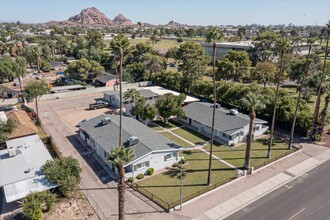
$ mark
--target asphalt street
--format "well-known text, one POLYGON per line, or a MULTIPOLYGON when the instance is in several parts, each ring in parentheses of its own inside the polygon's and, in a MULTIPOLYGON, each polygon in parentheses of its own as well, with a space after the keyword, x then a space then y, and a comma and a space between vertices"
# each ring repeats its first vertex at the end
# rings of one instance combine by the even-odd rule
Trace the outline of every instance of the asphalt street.
POLYGON ((227 218, 225 220, 299 220, 330 220, 330 161, 325 162, 325 163, 282 187, 262 198, 251 204, 227 218))

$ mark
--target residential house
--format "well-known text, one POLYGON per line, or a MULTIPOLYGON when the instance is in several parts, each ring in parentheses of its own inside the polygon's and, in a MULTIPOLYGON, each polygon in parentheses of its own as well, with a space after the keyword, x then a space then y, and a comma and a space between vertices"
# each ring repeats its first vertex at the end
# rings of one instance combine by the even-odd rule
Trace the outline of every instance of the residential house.
MULTIPOLYGON (((156 171, 169 167, 178 160, 178 151, 180 147, 165 137, 151 129, 142 123, 130 117, 123 117, 122 139, 124 147, 132 149, 134 154, 133 160, 124 165, 126 173, 126 177, 134 177, 141 173, 145 174, 150 166, 156 171)), ((108 160, 109 152, 114 148, 118 146, 119 136, 119 115, 102 115, 97 117, 90 119, 80 123, 80 137, 90 146, 94 149, 97 154, 102 160, 106 161, 108 160)), ((110 164, 108 166, 117 173, 117 169, 110 164)))
MULTIPOLYGON (((214 137, 215 141, 224 144, 229 145, 238 143, 246 141, 249 129, 249 124, 250 120, 249 116, 238 112, 236 109, 227 109, 219 106, 221 105, 217 103, 215 114, 215 124, 214 137)), ((177 118, 179 122, 186 125, 190 128, 210 138, 211 134, 212 113, 212 109, 213 104, 208 103, 204 102, 194 102, 184 107, 185 117, 181 118, 177 118)), ((253 132, 254 138, 259 136, 263 134, 268 128, 266 121, 256 118, 253 125, 253 132)))
POLYGON ((19 200, 25 197, 32 192, 39 192, 54 188, 56 187, 56 185, 48 181, 42 172, 42 167, 46 162, 48 160, 52 160, 51 156, 38 135, 30 135, 30 136, 18 138, 12 140, 6 141, 7 149, 0 151, 0 187, 3 187, 4 195, 7 203, 19 200))
POLYGON ((109 86, 113 86, 118 83, 117 80, 116 76, 109 73, 103 72, 102 72, 99 76, 94 79, 92 83, 94 86, 105 87, 109 86))
POLYGON ((64 72, 67 68, 68 65, 62 62, 54 61, 50 61, 49 63, 51 66, 51 70, 55 70, 56 72, 61 71, 59 72, 64 72))
POLYGON ((7 112, 6 113, 6 117, 14 122, 14 127, 8 137, 9 140, 13 139, 27 136, 34 135, 38 132, 38 129, 34 124, 26 112, 22 110, 12 110, 7 112))
MULTIPOLYGON (((119 91, 110 91, 102 93, 104 94, 104 98, 110 105, 111 106, 115 108, 119 108, 120 106, 120 102, 119 91)), ((149 102, 153 100, 156 100, 159 96, 155 93, 148 89, 142 89, 138 90, 141 96, 146 98, 149 102)), ((130 100, 125 100, 123 97, 123 104, 126 105, 132 103, 132 101, 130 100)))

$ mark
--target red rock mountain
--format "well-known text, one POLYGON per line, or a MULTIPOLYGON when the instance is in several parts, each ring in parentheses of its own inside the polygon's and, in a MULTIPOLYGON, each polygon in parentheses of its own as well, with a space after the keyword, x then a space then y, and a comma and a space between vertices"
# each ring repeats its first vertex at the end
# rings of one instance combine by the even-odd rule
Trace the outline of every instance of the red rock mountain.
POLYGON ((114 19, 113 22, 118 25, 129 26, 131 26, 135 24, 129 19, 123 15, 122 14, 118 14, 114 19))
POLYGON ((82 25, 112 25, 113 23, 113 21, 106 17, 104 14, 94 7, 90 8, 83 9, 79 14, 78 14, 69 18, 68 21, 71 22, 82 25))

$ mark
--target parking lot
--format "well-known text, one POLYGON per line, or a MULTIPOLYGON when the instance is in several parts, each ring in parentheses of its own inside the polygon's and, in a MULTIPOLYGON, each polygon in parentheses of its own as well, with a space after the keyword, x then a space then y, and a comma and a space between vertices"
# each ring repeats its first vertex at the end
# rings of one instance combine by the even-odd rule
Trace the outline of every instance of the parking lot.
MULTIPOLYGON (((95 100, 103 97, 103 93, 93 93, 95 94, 52 100, 44 100, 39 102, 39 117, 46 133, 52 136, 57 146, 61 152, 62 156, 72 156, 78 160, 82 169, 82 180, 84 191, 88 193, 88 197, 92 199, 92 203, 100 213, 110 219, 117 219, 118 209, 117 198, 117 185, 97 161, 93 156, 93 152, 83 143, 79 141, 77 132, 79 129, 77 125, 81 120, 94 117, 102 114, 111 112, 111 108, 104 108, 93 110, 89 110, 89 104, 95 102, 95 100)), ((145 218, 146 213, 151 213, 155 214, 163 211, 162 209, 136 192, 128 188, 126 198, 130 204, 135 204, 127 207, 126 212, 131 216, 127 219, 145 218)), ((31 107, 35 108, 34 103, 29 103, 31 107)))

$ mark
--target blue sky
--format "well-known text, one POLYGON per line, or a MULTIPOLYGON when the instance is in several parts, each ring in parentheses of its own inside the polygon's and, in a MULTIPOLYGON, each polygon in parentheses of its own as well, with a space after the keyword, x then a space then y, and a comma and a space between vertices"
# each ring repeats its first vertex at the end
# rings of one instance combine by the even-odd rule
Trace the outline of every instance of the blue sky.
POLYGON ((242 25, 255 23, 260 24, 287 24, 292 23, 296 25, 312 25, 316 24, 323 25, 330 19, 330 0, 125 0, 55 0, 0 0, 0 19, 5 20, 26 22, 27 23, 37 23, 46 22, 52 20, 66 20, 71 16, 79 13, 83 8, 90 7, 96 7, 108 17, 112 19, 119 13, 123 14, 134 22, 141 21, 156 24, 165 24, 172 20, 185 24, 207 25, 238 24, 242 25))

